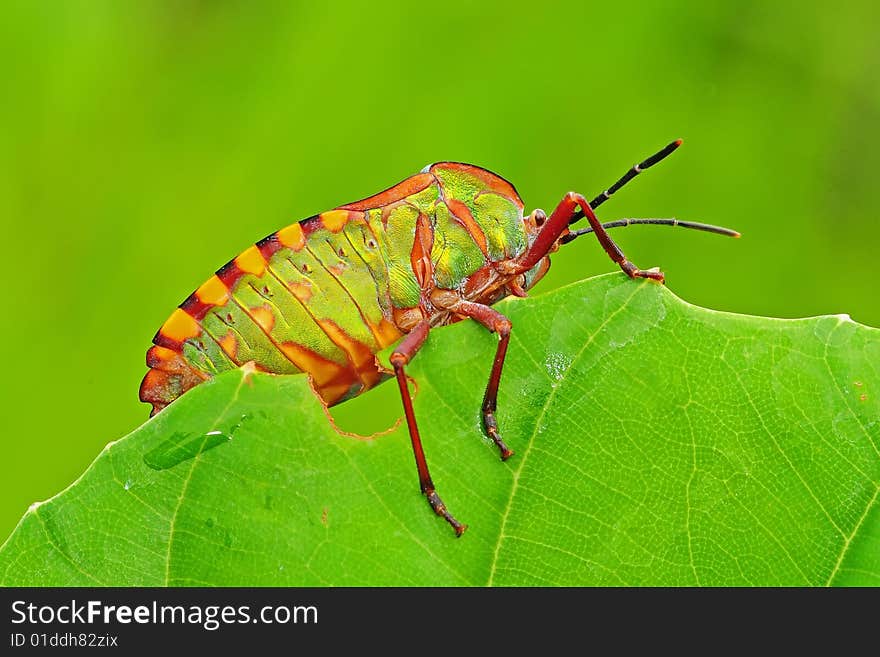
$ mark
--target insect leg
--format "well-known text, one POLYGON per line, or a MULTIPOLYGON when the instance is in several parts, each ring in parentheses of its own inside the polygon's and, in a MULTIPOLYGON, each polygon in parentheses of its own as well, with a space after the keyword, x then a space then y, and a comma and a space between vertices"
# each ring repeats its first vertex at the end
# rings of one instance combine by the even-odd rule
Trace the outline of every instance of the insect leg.
POLYGON ((404 338, 391 355, 390 360, 393 366, 399 387, 418 472, 421 491, 426 497, 431 507, 437 515, 441 516, 452 526, 457 536, 461 536, 467 527, 456 520, 451 514, 437 493, 429 472, 414 413, 405 372, 405 367, 426 340, 430 327, 428 321, 423 321, 414 327, 404 338))
POLYGON ((602 247, 611 259, 631 278, 648 278, 663 282, 664 278, 662 272, 641 270, 628 260, 618 246, 611 238, 596 216, 585 197, 575 192, 568 192, 560 202, 542 228, 534 242, 524 255, 517 269, 517 274, 527 271, 549 252, 556 242, 568 229, 569 224, 579 208, 589 222, 602 247))
POLYGON ((454 312, 472 318, 477 321, 489 330, 498 334, 499 340, 490 375, 485 392, 481 409, 483 425, 487 435, 493 440, 500 450, 502 460, 509 458, 514 452, 507 447, 500 435, 495 414, 497 407, 497 397, 499 385, 512 327, 510 320, 497 311, 486 305, 465 301, 461 301, 454 306, 454 312))

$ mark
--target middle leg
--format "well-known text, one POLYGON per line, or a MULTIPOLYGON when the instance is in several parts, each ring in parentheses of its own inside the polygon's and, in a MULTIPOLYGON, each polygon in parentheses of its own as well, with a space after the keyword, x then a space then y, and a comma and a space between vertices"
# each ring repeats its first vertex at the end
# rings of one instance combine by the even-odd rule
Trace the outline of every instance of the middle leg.
POLYGON ((485 391, 481 409, 483 426, 486 433, 493 441, 499 449, 502 460, 506 460, 515 453, 507 447, 499 432, 496 416, 498 391, 512 326, 510 321, 501 313, 486 305, 465 301, 460 301, 451 309, 456 313, 469 317, 477 321, 489 330, 498 334, 499 340, 488 383, 485 391))

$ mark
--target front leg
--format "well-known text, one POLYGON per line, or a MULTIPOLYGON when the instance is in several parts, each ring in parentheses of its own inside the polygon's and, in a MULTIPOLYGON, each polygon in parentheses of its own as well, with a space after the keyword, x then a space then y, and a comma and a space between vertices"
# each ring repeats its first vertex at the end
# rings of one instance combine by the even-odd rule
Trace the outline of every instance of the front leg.
POLYGON ((578 208, 588 220, 601 245, 610 258, 631 278, 649 278, 663 283, 664 279, 662 272, 654 270, 641 270, 626 258, 622 251, 611 238, 596 216, 585 197, 574 192, 568 192, 557 206, 542 228, 537 237, 518 264, 515 273, 523 273, 529 270, 550 252, 557 240, 568 231, 568 227, 578 214, 578 208))
POLYGON ((455 313, 474 319, 491 331, 498 334, 499 340, 488 383, 485 392, 481 409, 483 426, 486 433, 499 448, 502 460, 508 459, 514 452, 507 447, 500 435, 495 414, 497 409, 497 397, 499 385, 512 327, 511 322, 501 313, 486 305, 465 301, 459 301, 452 309, 455 313))

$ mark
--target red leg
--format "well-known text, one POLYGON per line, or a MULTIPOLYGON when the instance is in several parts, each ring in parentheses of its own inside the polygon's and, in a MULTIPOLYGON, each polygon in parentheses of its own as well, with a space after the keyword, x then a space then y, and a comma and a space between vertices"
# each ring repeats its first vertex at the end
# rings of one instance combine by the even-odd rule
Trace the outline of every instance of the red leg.
POLYGON ((482 405, 482 417, 484 429, 489 437, 493 440, 500 450, 502 461, 514 454, 506 445, 500 436, 495 415, 497 408, 497 397, 499 385, 511 331, 511 323, 506 317, 489 306, 465 301, 461 301, 454 306, 454 312, 474 319, 491 331, 498 334, 499 340, 489 380, 486 388, 482 405))
POLYGON ((404 369, 426 340, 430 327, 427 321, 423 321, 414 327, 405 337, 391 355, 390 360, 394 368, 400 391, 418 472, 421 491, 426 497, 431 507, 437 515, 442 516, 453 528, 457 536, 461 536, 468 526, 460 523, 451 515, 437 493, 429 472, 413 410, 412 402, 404 369))
POLYGON ((596 216, 586 199, 580 194, 569 191, 558 205, 544 225, 537 238, 519 263, 517 273, 522 273, 530 269, 547 254, 559 238, 568 230, 568 226, 578 212, 578 208, 588 220, 602 247, 613 261, 618 264, 625 273, 632 278, 648 278, 663 282, 664 278, 662 272, 641 270, 628 260, 621 250, 611 238, 596 216))

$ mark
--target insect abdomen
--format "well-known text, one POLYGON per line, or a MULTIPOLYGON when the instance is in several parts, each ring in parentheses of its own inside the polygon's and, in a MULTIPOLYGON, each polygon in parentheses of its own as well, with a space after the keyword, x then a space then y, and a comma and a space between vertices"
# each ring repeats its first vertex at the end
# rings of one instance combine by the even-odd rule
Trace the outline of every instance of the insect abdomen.
POLYGON ((153 414, 197 384, 219 372, 253 361, 259 369, 278 374, 309 373, 318 391, 329 405, 339 402, 374 386, 386 376, 377 368, 373 355, 399 338, 401 333, 389 322, 381 300, 388 294, 365 260, 371 238, 365 240, 354 224, 364 224, 362 212, 331 211, 288 227, 265 238, 223 267, 176 309, 154 338, 154 346, 148 353, 149 370, 141 386, 141 400, 153 404, 153 414))

